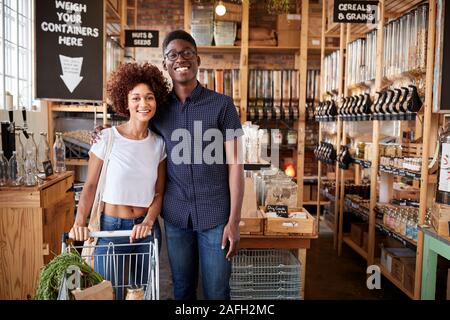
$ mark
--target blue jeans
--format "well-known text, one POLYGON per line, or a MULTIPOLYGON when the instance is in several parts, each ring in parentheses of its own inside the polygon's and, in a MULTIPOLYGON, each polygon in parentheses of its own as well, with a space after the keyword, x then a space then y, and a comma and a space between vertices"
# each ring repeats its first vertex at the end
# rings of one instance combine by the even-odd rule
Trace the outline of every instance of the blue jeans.
POLYGON ((165 221, 165 226, 167 246, 169 261, 171 267, 174 291, 174 298, 177 300, 195 300, 199 269, 199 258, 201 266, 203 290, 205 299, 212 300, 229 300, 230 296, 230 291, 229 282, 231 274, 231 262, 226 259, 227 249, 222 250, 221 247, 223 232, 225 224, 220 225, 214 228, 203 231, 196 231, 178 228, 165 221))
MULTIPOLYGON (((161 243, 161 232, 158 220, 156 220, 153 226, 151 235, 143 239, 135 240, 132 245, 125 245, 129 243, 129 237, 107 237, 98 239, 95 251, 94 267, 95 271, 99 273, 106 279, 111 281, 115 289, 117 299, 122 300, 127 286, 135 285, 147 285, 149 267, 149 253, 150 248, 148 244, 156 237, 159 247, 161 243), (143 245, 135 245, 141 243, 143 245)), ((102 214, 100 220, 100 230, 105 231, 132 230, 134 225, 142 223, 145 217, 141 217, 134 219, 126 219, 118 218, 102 214)))

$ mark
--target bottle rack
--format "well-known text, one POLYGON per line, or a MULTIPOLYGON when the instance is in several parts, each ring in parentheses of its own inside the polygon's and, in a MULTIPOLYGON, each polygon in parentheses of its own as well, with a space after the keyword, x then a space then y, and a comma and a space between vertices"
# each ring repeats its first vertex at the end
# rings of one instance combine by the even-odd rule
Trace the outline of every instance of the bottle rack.
MULTIPOLYGON (((367 36, 355 40, 355 34, 360 37, 360 27, 352 25, 332 25, 333 32, 340 29, 341 50, 338 56, 346 56, 346 76, 336 70, 344 70, 344 58, 340 59, 338 65, 333 71, 340 79, 323 78, 322 101, 315 110, 316 120, 320 122, 319 141, 324 141, 322 129, 332 121, 336 124, 338 138, 334 139, 338 162, 341 151, 349 147, 348 140, 357 138, 370 144, 371 159, 360 159, 354 156, 350 159, 349 167, 354 169, 354 184, 360 184, 364 174, 370 179, 370 199, 363 201, 346 193, 343 181, 347 170, 336 168, 335 223, 333 227, 335 239, 335 247, 340 255, 342 251, 342 243, 346 243, 366 259, 368 265, 378 264, 383 274, 411 298, 416 299, 420 298, 422 263, 423 235, 420 229, 417 235, 417 241, 403 235, 399 230, 387 226, 380 218, 380 211, 376 208, 388 204, 417 205, 417 226, 426 223, 427 211, 433 200, 433 193, 436 176, 429 173, 430 152, 434 152, 437 139, 438 116, 432 114, 432 102, 435 35, 436 1, 403 1, 400 10, 395 11, 396 20, 386 21, 385 17, 392 17, 393 0, 381 0, 379 4, 379 20, 375 30, 366 28, 367 36), (400 241, 403 245, 416 251, 414 287, 407 289, 403 283, 391 275, 375 256, 376 231, 400 241), (414 154, 405 153, 399 157, 387 157, 381 153, 380 143, 390 127, 398 144, 403 144, 404 132, 413 131, 419 144, 410 144, 404 147, 414 150, 414 154), (366 248, 356 245, 343 231, 343 221, 348 212, 356 214, 364 221, 368 222, 368 244, 366 248), (407 180, 419 200, 413 201, 405 199, 395 200, 393 194, 394 180, 407 180), (357 131, 371 125, 371 135, 363 138, 357 131), (411 166, 404 169, 402 161, 411 161, 411 166), (407 28, 412 24, 417 27, 414 34, 407 28), (335 111, 332 107, 332 99, 337 107, 335 111), (345 85, 341 86, 345 78, 345 85)), ((331 57, 322 56, 321 68, 328 73, 331 57)), ((322 37, 329 33, 330 29, 322 32, 322 37)), ((321 175, 321 167, 319 163, 319 178, 321 175)), ((321 184, 319 179, 319 193, 321 193, 321 184)))

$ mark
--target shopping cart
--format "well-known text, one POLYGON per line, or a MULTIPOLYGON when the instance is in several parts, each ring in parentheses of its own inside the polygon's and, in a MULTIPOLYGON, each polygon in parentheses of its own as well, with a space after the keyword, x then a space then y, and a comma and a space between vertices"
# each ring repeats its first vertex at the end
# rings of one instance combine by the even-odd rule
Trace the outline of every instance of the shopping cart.
MULTIPOLYGON (((127 243, 115 244, 111 242, 106 245, 96 245, 95 250, 91 256, 82 255, 83 258, 88 258, 93 259, 96 271, 102 275, 105 280, 111 281, 115 296, 117 300, 122 300, 125 296, 127 288, 143 287, 145 300, 159 300, 159 262, 158 239, 154 238, 154 240, 147 243, 127 243), (138 246, 145 246, 137 253, 129 253, 138 246), (101 254, 96 253, 100 248, 101 254), (147 271, 145 266, 148 266, 147 271)), ((106 231, 90 232, 88 237, 95 238, 111 238, 126 237, 127 240, 131 234, 132 230, 122 230, 118 231, 106 231)), ((62 239, 62 253, 72 250, 77 250, 81 253, 85 247, 81 246, 68 245, 69 233, 64 233, 62 239)), ((60 291, 67 291, 66 278, 64 277, 61 282, 60 291)), ((60 293, 59 299, 68 299, 69 295, 60 293)))

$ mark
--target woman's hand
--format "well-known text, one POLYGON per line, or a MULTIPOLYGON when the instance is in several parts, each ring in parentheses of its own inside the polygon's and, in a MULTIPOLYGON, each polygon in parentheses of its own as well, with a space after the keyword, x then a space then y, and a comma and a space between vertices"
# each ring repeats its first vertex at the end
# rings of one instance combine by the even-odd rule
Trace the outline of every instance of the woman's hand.
POLYGON ((70 238, 76 241, 85 241, 89 239, 89 230, 86 224, 81 224, 75 223, 69 233, 69 238, 70 238))
POLYGON ((131 243, 135 240, 145 238, 149 235, 151 234, 152 226, 153 228, 153 223, 147 222, 141 222, 143 223, 134 225, 130 238, 130 243, 131 243))

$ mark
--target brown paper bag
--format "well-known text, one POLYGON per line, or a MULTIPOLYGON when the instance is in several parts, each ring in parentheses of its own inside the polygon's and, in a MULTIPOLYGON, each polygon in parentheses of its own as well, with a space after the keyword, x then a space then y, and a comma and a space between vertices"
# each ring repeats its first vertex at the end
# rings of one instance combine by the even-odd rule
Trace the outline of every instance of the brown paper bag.
POLYGON ((114 300, 114 294, 111 282, 105 280, 100 283, 91 287, 87 288, 83 290, 79 289, 72 290, 71 292, 75 299, 76 300, 114 300))

